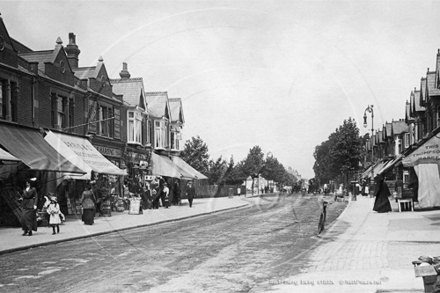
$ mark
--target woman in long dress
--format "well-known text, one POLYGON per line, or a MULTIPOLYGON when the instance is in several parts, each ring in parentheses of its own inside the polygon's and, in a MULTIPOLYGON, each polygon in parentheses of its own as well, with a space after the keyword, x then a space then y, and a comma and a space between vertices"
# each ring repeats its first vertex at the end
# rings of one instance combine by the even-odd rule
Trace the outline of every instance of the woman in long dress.
POLYGON ((24 231, 22 235, 25 236, 25 235, 32 236, 32 231, 37 231, 36 211, 38 202, 38 195, 36 190, 34 186, 32 186, 32 181, 30 180, 26 182, 26 187, 23 193, 21 206, 22 208, 22 214, 21 223, 23 231, 24 231))
POLYGON ((96 199, 92 190, 91 189, 91 185, 88 184, 85 191, 82 194, 80 201, 82 205, 83 210, 83 214, 82 219, 85 225, 90 225, 94 224, 95 205, 96 199))
POLYGON ((374 194, 375 198, 375 201, 374 205, 373 210, 379 213, 383 213, 392 211, 391 207, 390 202, 388 198, 391 194, 386 183, 385 183, 384 179, 382 175, 378 175, 375 179, 376 179, 376 189, 374 194))

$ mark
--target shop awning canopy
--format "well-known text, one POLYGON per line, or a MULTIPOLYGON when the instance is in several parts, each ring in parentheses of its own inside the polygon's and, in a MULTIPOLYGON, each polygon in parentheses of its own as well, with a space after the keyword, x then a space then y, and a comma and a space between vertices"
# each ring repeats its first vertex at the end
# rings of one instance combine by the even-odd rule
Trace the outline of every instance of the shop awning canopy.
POLYGON ((195 179, 200 179, 198 180, 204 179, 208 179, 206 176, 196 170, 182 159, 182 158, 175 156, 173 156, 172 160, 176 165, 188 173, 195 179))
POLYGON ((193 176, 175 164, 170 158, 156 154, 153 151, 151 156, 152 166, 152 174, 155 175, 184 179, 195 179, 193 176))
POLYGON ((72 163, 48 144, 38 130, 20 127, 13 125, 0 124, 0 143, 7 151, 20 160, 31 169, 34 170, 60 172, 67 172, 84 174, 85 172, 72 163))
POLYGON ((403 156, 401 155, 400 155, 395 158, 390 160, 379 170, 378 169, 378 174, 382 174, 383 173, 394 166, 401 161, 401 160, 403 156))
POLYGON ((61 153, 75 165, 87 172, 87 175, 83 178, 78 179, 90 179, 91 172, 92 170, 97 173, 113 175, 127 175, 125 171, 120 169, 103 156, 87 139, 80 137, 71 135, 56 133, 49 131, 44 139, 54 148, 61 153))
POLYGON ((420 164, 436 164, 440 162, 440 138, 435 135, 424 143, 411 153, 403 158, 402 163, 405 167, 413 167, 420 164))
POLYGON ((7 152, 2 149, 0 149, 0 161, 5 161, 16 162, 20 162, 21 160, 19 159, 7 152))

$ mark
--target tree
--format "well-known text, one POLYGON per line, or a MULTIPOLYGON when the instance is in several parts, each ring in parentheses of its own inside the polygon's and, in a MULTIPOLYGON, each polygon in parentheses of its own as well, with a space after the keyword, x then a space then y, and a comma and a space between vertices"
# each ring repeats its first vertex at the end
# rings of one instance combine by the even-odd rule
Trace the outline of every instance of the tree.
POLYGON ((227 167, 227 163, 221 156, 216 160, 210 160, 209 163, 209 169, 207 173, 208 180, 209 184, 213 184, 220 185, 224 183, 224 178, 227 167))
POLYGON ((260 175, 264 165, 264 155, 260 147, 259 146, 255 146, 251 149, 250 149, 249 153, 244 161, 243 168, 243 172, 246 177, 251 176, 252 180, 252 193, 254 189, 254 179, 258 177, 258 173, 260 175))
POLYGON ((209 160, 208 147, 199 136, 191 138, 191 140, 187 140, 184 146, 184 148, 181 152, 181 158, 187 163, 202 174, 207 174, 209 169, 209 160))
POLYGON ((362 159, 364 155, 363 146, 366 139, 359 137, 359 130, 354 119, 350 117, 348 120, 344 120, 343 124, 336 129, 334 133, 330 134, 329 139, 318 146, 315 149, 314 155, 315 161, 313 168, 315 173, 315 178, 321 182, 327 182, 330 180, 335 179, 342 174, 346 174, 359 168, 359 163, 362 159))

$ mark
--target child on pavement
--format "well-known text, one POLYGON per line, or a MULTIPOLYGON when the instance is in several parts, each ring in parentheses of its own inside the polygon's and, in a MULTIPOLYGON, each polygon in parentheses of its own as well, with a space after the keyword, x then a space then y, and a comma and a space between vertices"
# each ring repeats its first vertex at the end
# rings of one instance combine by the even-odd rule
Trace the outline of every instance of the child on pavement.
POLYGON ((59 224, 61 224, 60 209, 60 207, 55 196, 54 196, 50 198, 50 203, 47 209, 47 213, 50 215, 49 224, 52 226, 53 230, 52 236, 56 234, 55 229, 56 228, 58 234, 60 231, 59 224))

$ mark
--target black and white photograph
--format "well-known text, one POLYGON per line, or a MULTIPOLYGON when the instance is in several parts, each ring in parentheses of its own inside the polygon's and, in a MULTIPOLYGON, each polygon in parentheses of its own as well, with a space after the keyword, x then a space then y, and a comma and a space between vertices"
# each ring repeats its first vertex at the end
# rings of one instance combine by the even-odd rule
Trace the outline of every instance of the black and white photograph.
POLYGON ((305 293, 356 292, 367 293, 440 292, 440 33, 440 1, 350 0, 90 0, 0 0, 0 292, 17 293, 55 292, 150 293, 305 293))

